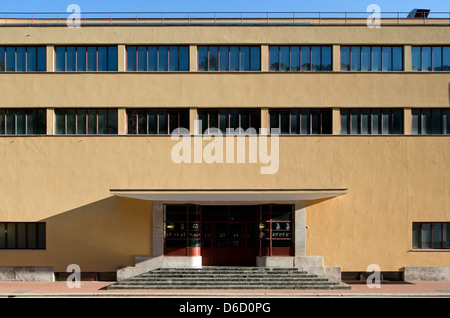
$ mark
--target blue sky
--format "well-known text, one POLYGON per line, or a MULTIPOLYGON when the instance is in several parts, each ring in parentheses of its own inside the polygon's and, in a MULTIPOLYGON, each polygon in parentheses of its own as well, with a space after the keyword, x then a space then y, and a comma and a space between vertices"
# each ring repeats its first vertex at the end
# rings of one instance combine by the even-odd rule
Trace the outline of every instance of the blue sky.
POLYGON ((0 12, 65 12, 68 4, 78 4, 83 12, 145 12, 172 12, 176 11, 181 12, 242 12, 290 12, 294 11, 299 12, 365 12, 368 4, 376 4, 380 6, 382 12, 408 12, 415 8, 426 8, 436 12, 450 12, 450 0, 371 0, 367 1, 361 0, 315 0, 311 1, 293 0, 253 0, 249 1, 243 0, 181 0, 165 1, 157 0, 73 0, 21 0, 7 1, 3 0, 0 7, 0 12))

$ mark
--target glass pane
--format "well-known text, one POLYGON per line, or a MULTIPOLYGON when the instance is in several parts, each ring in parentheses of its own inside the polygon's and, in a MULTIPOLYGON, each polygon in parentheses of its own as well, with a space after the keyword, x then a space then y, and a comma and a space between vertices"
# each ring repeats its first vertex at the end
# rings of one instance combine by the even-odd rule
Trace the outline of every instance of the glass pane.
POLYGON ((179 128, 179 115, 178 111, 170 111, 168 112, 169 118, 169 134, 172 134, 174 131, 175 130, 179 128))
POLYGON ((392 51, 393 56, 392 61, 393 59, 393 71, 402 71, 403 69, 403 48, 401 47, 393 47, 393 53, 392 51))
POLYGON ((7 240, 7 248, 16 248, 16 228, 15 223, 7 223, 7 234, 6 232, 7 240))
POLYGON ((360 128, 360 114, 359 110, 351 110, 351 118, 350 116, 351 121, 350 125, 351 129, 351 134, 359 134, 361 133, 360 128))
POLYGON ((198 71, 207 71, 208 69, 208 51, 207 47, 203 46, 199 46, 198 49, 198 71))
POLYGON ((244 46, 240 48, 240 71, 249 71, 250 69, 250 48, 246 46, 244 46))
POLYGON ((127 71, 136 71, 137 69, 137 65, 136 56, 137 48, 133 46, 128 46, 127 49, 127 71))
POLYGON ((100 109, 98 110, 97 127, 97 133, 100 134, 106 134, 107 132, 107 110, 105 109, 100 109))
POLYGON ((432 247, 431 242, 432 235, 431 234, 431 224, 429 223, 423 223, 422 226, 422 248, 430 248, 432 247))
POLYGON ((353 46, 355 47, 351 47, 351 65, 352 71, 360 71, 361 69, 361 48, 358 46, 353 46))
POLYGON ((443 223, 443 234, 442 232, 443 240, 443 248, 450 248, 450 223, 443 223))
POLYGON ((312 71, 320 71, 321 59, 321 52, 320 47, 319 47, 316 46, 311 48, 311 56, 312 60, 311 61, 312 67, 312 71))
POLYGON ((368 110, 362 110, 361 113, 361 134, 370 134, 370 111, 368 110))
POLYGON ((149 46, 147 50, 148 59, 147 70, 150 71, 157 71, 158 60, 157 59, 157 47, 155 46, 149 46))
POLYGON ((260 55, 260 47, 250 47, 250 70, 253 71, 259 71, 261 70, 260 55))
POLYGON ((66 48, 66 71, 75 71, 76 69, 76 48, 72 46, 66 48))
POLYGON ((47 58, 46 55, 46 47, 38 47, 37 50, 37 71, 46 71, 47 58))
POLYGON ((136 121, 137 123, 136 116, 136 111, 134 110, 129 109, 128 111, 127 109, 127 134, 137 134, 137 128, 136 121))
POLYGON ((107 134, 117 134, 118 132, 118 113, 117 109, 108 109, 108 117, 107 130, 107 134))
POLYGON ((321 126, 322 132, 320 133, 325 134, 332 134, 332 110, 330 109, 324 109, 321 111, 322 117, 322 128, 321 126))
POLYGON ((415 71, 420 71, 421 69, 421 48, 419 47, 412 47, 412 70, 415 71))
POLYGON ((371 48, 369 47, 362 47, 361 50, 361 70, 364 71, 371 71, 371 48))
POLYGON ((435 110, 432 110, 431 117, 432 115, 432 134, 441 134, 442 132, 442 114, 441 110, 435 110))
POLYGON ((6 224, 4 223, 0 223, 0 249, 4 249, 6 246, 5 247, 6 241, 6 233, 5 235, 6 224))
POLYGON ((65 71, 65 47, 56 47, 55 50, 55 70, 58 71, 65 71))
POLYGON ((45 249, 46 245, 46 227, 45 223, 39 223, 37 224, 38 236, 38 241, 37 248, 40 249, 45 249))
POLYGON ((419 134, 420 132, 420 111, 418 110, 412 110, 412 134, 419 134))
POLYGON ((167 71, 168 69, 168 47, 164 46, 160 46, 159 48, 158 46, 158 71, 167 71))
POLYGON ((168 116, 167 111, 163 110, 160 110, 158 116, 158 134, 163 135, 169 134, 168 133, 168 116))
POLYGON ((21 249, 26 248, 26 224, 24 223, 18 223, 17 226, 17 248, 21 249))
POLYGON ((118 51, 117 46, 109 46, 108 49, 108 63, 107 70, 110 71, 117 71, 118 69, 118 51))
POLYGON ((294 47, 290 47, 290 66, 291 66, 290 70, 293 71, 300 71, 300 47, 296 46, 292 46, 294 47))
POLYGON ((281 47, 280 48, 280 71, 289 71, 290 69, 290 60, 289 47, 283 46, 281 47))
POLYGON ((442 71, 442 47, 433 47, 432 50, 432 70, 435 71, 442 71))
POLYGON ((73 109, 68 109, 70 110, 66 110, 66 134, 75 134, 76 132, 76 111, 73 109))
POLYGON ((178 47, 176 46, 170 46, 169 49, 169 71, 177 71, 179 70, 178 63, 179 59, 178 52, 178 47))
POLYGON ((320 134, 320 111, 318 110, 313 110, 309 113, 311 113, 311 133, 314 134, 320 134))
POLYGON ((432 226, 432 232, 433 248, 441 248, 442 235, 441 231, 441 227, 442 223, 433 223, 432 226))
MULTIPOLYGON (((443 47, 443 66, 442 70, 447 72, 450 71, 450 47, 443 47)), ((1 50, 0 53, 1 55, 1 50)))
POLYGON ((240 114, 240 127, 245 133, 250 126, 250 119, 249 112, 245 111, 242 111, 240 114))
POLYGON ((7 47, 6 50, 6 71, 10 71, 14 72, 16 70, 15 65, 15 47, 7 47))
POLYGON ((311 69, 311 48, 308 46, 304 46, 302 47, 301 48, 301 71, 310 71, 311 69))
POLYGON ((158 116, 157 115, 157 111, 151 110, 149 111, 148 112, 148 134, 157 134, 157 120, 158 116))
POLYGON ((37 227, 36 223, 27 223, 27 248, 31 249, 35 249, 37 246, 36 237, 37 239, 37 227))
POLYGON ((87 57, 87 70, 90 71, 97 71, 97 48, 95 47, 88 47, 87 52, 88 50, 87 57))
POLYGON ((350 47, 341 46, 341 71, 350 71, 350 47))
POLYGON ((77 124, 76 122, 77 128, 77 134, 83 135, 86 134, 86 120, 87 118, 85 109, 78 109, 77 112, 77 124))
POLYGON ((431 47, 422 47, 422 71, 431 71, 431 47))
POLYGON ((300 114, 298 110, 291 110, 290 113, 290 134, 299 134, 300 132, 300 114))
POLYGON ((86 47, 82 46, 81 47, 77 47, 77 71, 86 71, 86 47))
POLYGON ((198 111, 198 132, 199 130, 200 134, 204 134, 208 127, 206 126, 208 125, 207 112, 205 111, 198 111))
POLYGON ((385 71, 392 71, 392 48, 390 47, 383 47, 382 50, 382 70, 385 71))
POLYGON ((229 65, 230 71, 239 71, 239 47, 233 46, 231 46, 230 49, 230 60, 229 65))
POLYGON ((429 110, 424 110, 422 111, 421 124, 421 134, 431 134, 431 111, 429 110))
POLYGON ((147 119, 147 111, 141 109, 137 111, 137 117, 138 115, 137 122, 137 133, 140 134, 147 134, 147 126, 148 128, 147 119))
POLYGON ((4 135, 5 133, 5 110, 1 109, 0 110, 0 135, 4 135))
POLYGON ((372 110, 372 134, 380 134, 382 133, 381 126, 381 111, 379 110, 372 110))
POLYGON ((228 127, 228 111, 224 110, 220 110, 218 115, 219 117, 219 123, 218 121, 219 126, 218 128, 220 129, 223 134, 225 134, 228 127))
POLYGON ((97 70, 100 71, 108 71, 108 60, 107 47, 105 46, 99 46, 98 49, 98 53, 97 64, 98 62, 97 70))
POLYGON ((238 127, 239 129, 239 111, 237 110, 232 110, 228 113, 230 113, 230 128, 236 130, 238 127))
POLYGON ((55 110, 55 114, 56 120, 55 118, 56 126, 56 134, 59 135, 65 134, 65 111, 63 110, 55 110))
POLYGON ((393 129, 392 133, 395 134, 402 134, 403 132, 403 111, 401 110, 394 110, 392 111, 393 117, 393 129))
POLYGON ((270 71, 279 71, 279 47, 277 46, 271 46, 269 49, 269 62, 270 66, 269 67, 270 71))
POLYGON ((225 46, 221 46, 220 48, 219 46, 219 70, 222 71, 228 71, 229 69, 229 57, 228 53, 229 47, 225 46))
POLYGON ((209 71, 218 71, 218 47, 214 46, 210 46, 212 47, 209 47, 209 62, 208 60, 209 71))
POLYGON ((26 133, 29 134, 37 134, 37 115, 36 117, 37 111, 35 110, 29 110, 27 111, 26 124, 27 128, 26 129, 26 133))
POLYGON ((37 133, 40 134, 46 134, 46 128, 47 130, 46 123, 47 118, 46 109, 40 109, 38 110, 37 111, 37 133))
POLYGON ((341 110, 341 116, 340 114, 341 122, 341 134, 344 135, 349 134, 349 111, 345 110, 341 110))
POLYGON ((332 69, 332 48, 329 46, 325 46, 321 48, 322 52, 321 51, 322 54, 321 59, 322 57, 321 66, 321 70, 324 71, 331 71, 332 69))
POLYGON ((302 135, 309 134, 310 134, 311 131, 310 126, 310 112, 306 110, 302 110, 300 113, 300 132, 302 135))
POLYGON ((94 109, 89 109, 88 112, 88 134, 93 135, 97 134, 97 111, 94 109))
POLYGON ((6 134, 11 134, 11 135, 15 134, 15 111, 10 109, 8 109, 5 111, 6 117, 6 134))
POLYGON ((413 223, 412 244, 412 248, 421 248, 421 224, 419 223, 413 223))
POLYGON ((272 130, 276 129, 276 130, 279 135, 279 112, 274 110, 272 110, 269 112, 270 124, 270 132, 272 132, 272 130))
POLYGON ((442 134, 450 134, 450 110, 446 109, 447 110, 443 110, 442 121, 442 134))
POLYGON ((25 134, 26 121, 25 120, 25 110, 19 109, 16 112, 16 134, 25 134))
POLYGON ((179 71, 189 71, 189 47, 187 46, 180 46, 179 49, 179 71))
POLYGON ((208 118, 208 127, 209 129, 214 128, 218 128, 218 111, 209 111, 208 118))
POLYGON ((4 72, 5 70, 5 49, 4 47, 0 47, 0 72, 4 72))
POLYGON ((381 47, 372 47, 372 63, 371 70, 374 71, 382 71, 382 60, 381 47))
POLYGON ((391 120, 391 111, 389 110, 383 110, 382 113, 382 134, 390 134, 391 120))
POLYGON ((289 134, 289 126, 290 122, 289 117, 289 111, 285 110, 283 110, 281 111, 280 112, 281 130, 280 134, 289 134))
POLYGON ((141 46, 139 47, 137 47, 137 71, 147 71, 147 47, 141 46))
POLYGON ((27 71, 26 70, 26 51, 25 47, 17 47, 16 57, 17 59, 17 66, 16 71, 21 72, 27 71))

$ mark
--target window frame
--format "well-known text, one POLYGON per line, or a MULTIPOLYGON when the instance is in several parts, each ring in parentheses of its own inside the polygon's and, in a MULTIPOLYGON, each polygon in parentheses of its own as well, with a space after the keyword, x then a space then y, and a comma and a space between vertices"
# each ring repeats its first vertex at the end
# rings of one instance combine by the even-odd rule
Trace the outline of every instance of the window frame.
POLYGON ((450 110, 443 108, 413 108, 411 111, 411 118, 412 116, 411 125, 411 129, 412 135, 450 135, 450 110), (436 111, 440 111, 440 126, 441 128, 439 133, 433 133, 433 124, 435 123, 433 119, 433 115, 436 111), (423 132, 423 129, 425 117, 424 112, 429 112, 430 116, 427 122, 430 125, 429 129, 430 133, 423 132), (417 116, 417 133, 414 126, 416 121, 414 116, 417 116), (447 117, 447 123, 445 123, 446 115, 447 117), (445 127, 447 130, 447 132, 444 132, 445 127))
POLYGON ((444 51, 446 49, 448 50, 448 54, 450 54, 450 46, 446 45, 441 45, 443 46, 437 45, 416 45, 411 47, 411 52, 412 58, 414 55, 414 50, 418 49, 419 66, 415 67, 414 62, 414 58, 411 59, 411 67, 412 71, 421 72, 449 72, 450 69, 444 69, 444 62, 445 58, 444 51), (434 49, 440 49, 440 70, 434 70, 434 49), (429 62, 430 69, 424 69, 424 49, 430 49, 430 56, 429 61, 425 61, 428 63, 429 62))
POLYGON ((275 109, 269 109, 269 130, 271 135, 273 129, 278 129, 277 135, 331 135, 333 131, 332 108, 307 108, 279 109, 275 109), (287 121, 289 128, 287 133, 282 133, 282 118, 283 112, 289 112, 287 121), (313 118, 314 112, 319 112, 319 133, 313 133, 313 118), (293 132, 292 125, 292 112, 298 112, 298 119, 297 124, 299 133, 293 132), (306 133, 302 133, 302 116, 306 111, 307 120, 308 124, 307 128, 308 132, 306 133), (328 112, 330 126, 329 129, 324 129, 325 117, 325 112, 328 112), (271 116, 276 116, 275 120, 278 122, 278 127, 272 127, 272 120, 271 116))
POLYGON ((30 135, 39 136, 47 134, 46 127, 47 124, 46 111, 45 109, 35 108, 28 108, 24 109, 20 108, 2 108, 0 111, 0 128, 1 126, 0 136, 23 136, 30 135), (24 123, 25 121, 24 133, 17 133, 18 119, 18 111, 24 111, 24 123), (14 111, 13 129, 14 133, 8 133, 8 117, 7 111, 14 111), (33 112, 35 129, 33 132, 29 132, 28 123, 28 117, 31 116, 31 112, 33 112), (39 121, 40 117, 44 119, 44 123, 40 123, 39 121))
POLYGON ((380 45, 340 45, 341 59, 341 71, 348 72, 400 72, 404 71, 404 59, 405 61, 404 52, 404 47, 397 45, 392 46, 380 45), (370 63, 370 67, 367 71, 365 68, 363 70, 363 48, 370 48, 369 59, 370 63), (380 52, 380 61, 379 70, 374 70, 374 60, 373 56, 374 48, 381 48, 380 52), (394 52, 396 48, 401 50, 401 69, 394 69, 395 61, 394 52), (390 54, 389 69, 384 69, 385 62, 385 49, 390 49, 390 54), (352 51, 359 51, 358 62, 355 69, 353 66, 353 62, 352 55, 355 53, 352 51), (343 58, 343 50, 348 50, 348 60, 349 64, 344 64, 343 58), (347 67, 344 70, 344 65, 347 67))
POLYGON ((76 136, 97 136, 118 135, 118 108, 61 108, 59 109, 55 109, 55 135, 76 136), (75 127, 75 134, 67 133, 68 111, 75 111, 74 125, 75 127), (104 124, 106 128, 106 133, 99 133, 99 111, 106 111, 106 121, 104 124), (95 111, 95 133, 89 133, 89 111, 95 111), (78 116, 83 114, 84 112, 85 118, 85 133, 78 133, 78 116), (64 133, 58 133, 58 112, 63 112, 64 118, 64 133), (110 125, 114 123, 114 117, 116 118, 116 126, 111 133, 110 131, 109 133, 110 125), (110 122, 110 114, 111 110, 116 112, 116 116, 115 116, 111 117, 112 122, 110 122))
POLYGON ((2 246, 0 246, 0 251, 3 250, 46 250, 47 246, 46 241, 47 227, 45 222, 0 222, 0 227, 4 232, 2 236, 4 241, 2 246), (36 226, 35 241, 35 247, 29 247, 29 225, 33 225, 32 224, 36 226), (25 243, 25 247, 19 247, 18 241, 19 239, 19 233, 18 229, 20 224, 25 226, 25 235, 24 239, 25 243), (9 226, 14 224, 14 246, 9 248, 8 236, 9 226))
POLYGON ((449 231, 450 229, 450 222, 413 222, 412 225, 412 249, 415 250, 439 250, 450 251, 450 244, 449 242, 449 247, 444 247, 444 245, 445 239, 443 234, 444 232, 444 224, 448 225, 447 226, 447 231, 449 231), (430 226, 430 236, 431 234, 430 245, 432 247, 423 247, 423 225, 425 224, 429 224, 430 226), (440 247, 434 247, 433 234, 433 229, 435 224, 440 224, 440 247), (414 247, 414 226, 416 225, 420 225, 420 237, 419 239, 420 247, 414 247))
POLYGON ((129 108, 126 110, 127 124, 127 135, 133 135, 137 136, 139 135, 166 136, 170 136, 175 130, 180 133, 183 133, 183 129, 189 131, 190 113, 189 108, 129 108), (149 129, 149 116, 150 112, 156 112, 156 133, 151 133, 149 129), (146 129, 145 133, 139 133, 139 112, 145 112, 145 123, 146 129), (165 112, 167 116, 166 120, 167 130, 163 132, 160 132, 160 114, 165 112), (173 116, 176 115, 177 119, 177 128, 171 131, 171 116, 173 116), (131 127, 130 122, 132 119, 134 122, 134 126, 137 132, 130 132, 131 127), (181 126, 184 122, 188 127, 181 126), (182 119, 183 115, 186 115, 187 118, 182 119))
POLYGON ((118 72, 118 47, 115 45, 59 45, 54 47, 55 55, 54 64, 54 68, 56 72, 77 72, 81 73, 86 72, 118 72), (106 61, 104 62, 106 66, 106 70, 99 70, 99 48, 104 47, 106 51, 106 61), (74 70, 67 70, 68 62, 67 58, 68 56, 67 52, 68 48, 75 48, 74 57, 74 70), (78 48, 84 48, 83 52, 85 56, 83 60, 85 64, 83 69, 78 65, 79 61, 78 52, 78 48), (95 48, 95 67, 89 64, 89 55, 90 53, 89 48, 95 48), (58 55, 57 50, 61 50, 59 49, 64 49, 64 63, 60 60, 58 60, 58 55), (60 70, 58 65, 59 63, 64 64, 64 68, 60 70), (110 50, 115 48, 116 53, 114 54, 110 50), (115 63, 111 63, 111 61, 115 61, 115 63))
POLYGON ((198 45, 197 48, 197 69, 200 70, 200 54, 198 54, 199 50, 206 49, 206 70, 202 69, 201 72, 261 72, 261 45, 198 45), (210 48, 217 48, 217 70, 210 70, 210 48), (238 48, 238 70, 231 70, 231 48, 238 48), (226 47, 227 57, 228 63, 227 70, 221 70, 221 49, 225 50, 226 47), (248 56, 249 54, 248 63, 248 70, 243 69, 242 52, 242 48, 248 48, 248 56), (258 57, 259 65, 256 69, 252 69, 253 62, 252 59, 252 49, 258 49, 259 51, 258 57))
POLYGON ((222 135, 247 135, 247 131, 251 133, 252 135, 253 129, 256 131, 256 135, 259 135, 261 127, 261 108, 247 108, 243 109, 233 108, 209 108, 205 109, 197 109, 197 117, 199 121, 203 114, 206 114, 206 127, 202 119, 201 124, 198 129, 200 135, 216 135, 215 130, 207 134, 204 132, 212 129, 216 129, 220 131, 222 135), (218 126, 220 126, 220 117, 221 113, 226 115, 226 124, 225 131, 222 130, 222 127, 215 127, 211 126, 211 116, 217 117, 218 126), (231 126, 232 112, 238 112, 238 128, 232 128, 231 126), (248 115, 248 129, 243 129, 242 118, 243 115, 248 115), (238 129, 238 134, 235 133, 231 134, 230 133, 231 128, 234 132, 238 129), (252 124, 257 123, 259 127, 253 127, 252 124), (257 116, 254 118, 252 118, 252 113, 257 116), (253 119, 257 121, 255 123, 253 119), (207 129, 203 129, 204 126, 207 129))
POLYGON ((0 46, 0 53, 2 56, 0 60, 3 64, 0 68, 0 73, 28 72, 47 72, 46 46, 39 45, 35 46, 0 46), (7 57, 7 48, 14 49, 14 65, 13 70, 8 70, 7 67, 8 60, 7 57), (18 70, 18 49, 24 49, 24 70, 18 70), (29 49, 34 49, 35 59, 34 63, 30 63, 29 56, 29 49), (40 61, 44 62, 44 64, 40 65, 40 61), (35 66, 30 70, 31 65, 35 66), (42 59, 42 55, 45 57, 42 59))
POLYGON ((389 135, 393 136, 398 135, 404 135, 404 124, 405 124, 403 108, 340 108, 340 120, 341 122, 340 135, 344 136, 348 135, 356 136, 354 135, 369 136, 384 136, 389 135), (362 116, 365 111, 369 112, 368 132, 363 134, 362 116), (396 112, 400 113, 400 125, 398 133, 394 133, 395 113, 396 112), (384 123, 384 117, 386 114, 386 110, 389 116, 388 133, 383 133, 384 123), (352 120, 354 113, 358 116, 356 126, 358 132, 352 132, 352 120), (379 133, 373 133, 374 123, 374 113, 379 116, 378 121, 378 129, 379 133), (343 115, 347 116, 346 121, 346 127, 343 126, 343 115))
POLYGON ((331 72, 333 69, 333 50, 331 45, 273 45, 269 47, 269 71, 274 72, 331 72), (281 54, 282 48, 288 48, 289 60, 288 70, 281 70, 281 54), (278 48, 278 56, 277 58, 278 62, 278 66, 276 70, 272 69, 271 58, 271 48, 278 48), (319 54, 320 58, 320 64, 318 70, 314 70, 313 61, 313 48, 320 48, 319 54), (307 50, 308 47, 309 51, 309 70, 305 70, 302 63, 303 49, 307 50), (298 65, 298 70, 293 69, 292 54, 293 49, 298 49, 298 54, 299 58, 298 65), (324 55, 323 51, 325 47, 330 50, 330 61, 329 68, 325 67, 324 60, 324 55))
POLYGON ((126 45, 126 64, 125 68, 127 72, 188 72, 190 68, 190 57, 189 46, 185 45, 126 45), (177 66, 176 70, 170 70, 171 61, 170 58, 170 49, 177 48, 177 66), (156 69, 149 69, 149 50, 155 48, 156 48, 156 69), (139 70, 139 48, 145 48, 145 70, 139 70), (134 48, 134 69, 130 69, 129 61, 128 57, 129 53, 129 48, 134 48), (166 53, 166 62, 167 69, 161 70, 160 67, 160 55, 166 53), (181 69, 180 71, 180 66, 183 64, 181 60, 182 53, 181 50, 186 49, 186 63, 187 61, 186 69, 181 69), (165 48, 164 52, 160 52, 161 48, 165 48))

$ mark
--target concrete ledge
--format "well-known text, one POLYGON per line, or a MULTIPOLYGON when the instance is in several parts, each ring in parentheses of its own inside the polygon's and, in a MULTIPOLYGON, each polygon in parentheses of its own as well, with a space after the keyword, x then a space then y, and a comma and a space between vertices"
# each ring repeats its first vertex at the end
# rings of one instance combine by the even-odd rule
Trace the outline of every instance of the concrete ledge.
POLYGON ((0 281, 42 281, 49 282, 54 281, 54 274, 53 267, 21 267, 17 266, 15 267, 0 267, 0 281))
POLYGON ((411 281, 450 281, 450 267, 404 267, 404 281, 410 282, 411 281))
POLYGON ((202 266, 202 256, 177 256, 171 257, 165 256, 164 259, 164 266, 162 267, 169 268, 201 268, 202 266))
POLYGON ((293 268, 294 266, 294 257, 285 256, 272 256, 268 257, 264 256, 257 256, 256 261, 257 268, 258 267, 268 267, 289 268, 293 268))
POLYGON ((304 267, 302 268, 311 267, 323 267, 323 257, 321 256, 304 256, 300 257, 295 257, 294 260, 294 267, 304 267))

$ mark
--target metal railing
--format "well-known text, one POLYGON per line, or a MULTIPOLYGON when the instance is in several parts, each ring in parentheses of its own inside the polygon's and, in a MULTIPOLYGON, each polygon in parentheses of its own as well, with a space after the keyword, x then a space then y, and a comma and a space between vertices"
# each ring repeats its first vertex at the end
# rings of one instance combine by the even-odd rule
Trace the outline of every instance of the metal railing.
MULTIPOLYGON (((38 12, 34 13, 16 12, 0 12, 0 25, 14 25, 18 24, 35 25, 50 24, 55 25, 66 25, 67 21, 75 22, 75 18, 82 25, 109 25, 174 24, 188 25, 197 24, 208 24, 212 25, 225 24, 264 24, 268 25, 279 24, 293 25, 316 24, 363 24, 372 14, 368 12, 83 12, 79 13, 65 12, 38 12)), ((408 18, 409 12, 381 12, 379 15, 381 24, 439 24, 450 25, 450 12, 430 12, 427 17, 415 18, 408 18)))

